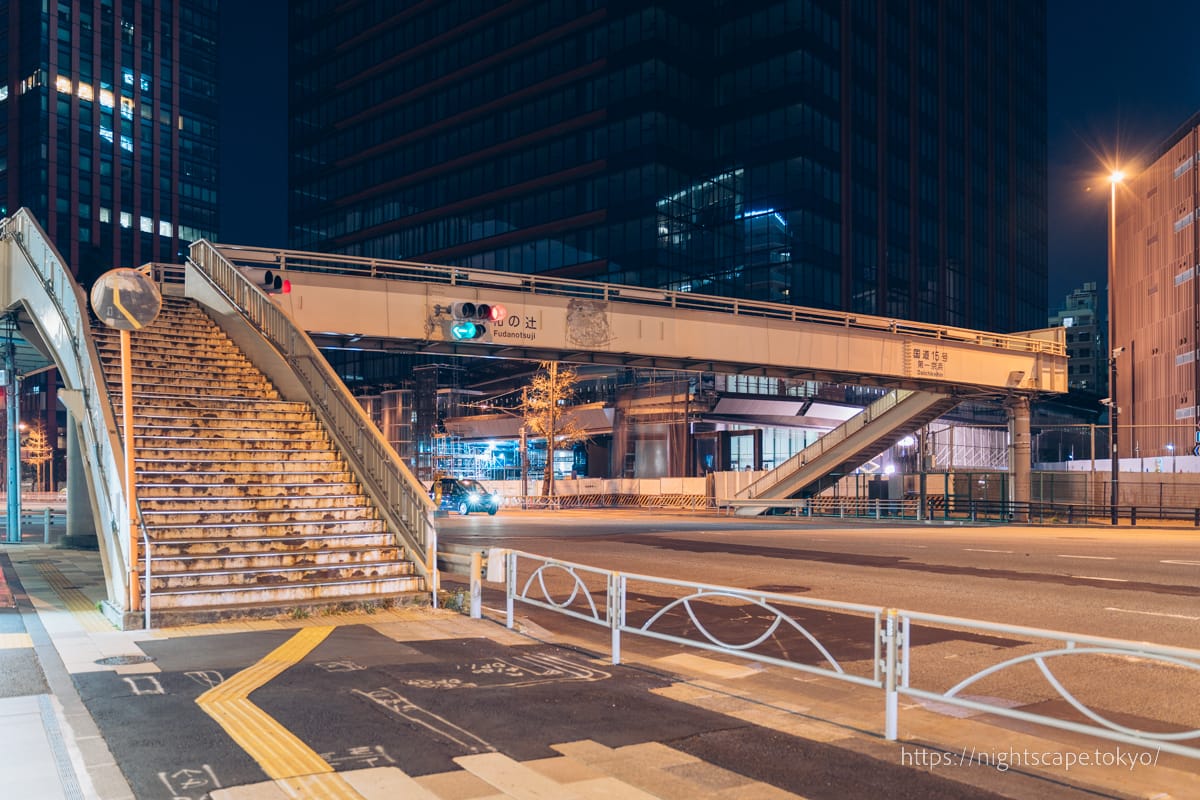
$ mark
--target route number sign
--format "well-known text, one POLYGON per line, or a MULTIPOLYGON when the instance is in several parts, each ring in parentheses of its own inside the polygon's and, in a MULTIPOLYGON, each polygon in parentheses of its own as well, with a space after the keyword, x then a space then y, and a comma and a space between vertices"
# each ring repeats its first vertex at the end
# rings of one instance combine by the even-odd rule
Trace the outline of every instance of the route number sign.
POLYGON ((90 296, 92 307, 100 321, 109 327, 126 331, 139 330, 154 321, 161 309, 162 299, 155 282, 147 275, 132 268, 117 268, 104 273, 94 284, 90 296))

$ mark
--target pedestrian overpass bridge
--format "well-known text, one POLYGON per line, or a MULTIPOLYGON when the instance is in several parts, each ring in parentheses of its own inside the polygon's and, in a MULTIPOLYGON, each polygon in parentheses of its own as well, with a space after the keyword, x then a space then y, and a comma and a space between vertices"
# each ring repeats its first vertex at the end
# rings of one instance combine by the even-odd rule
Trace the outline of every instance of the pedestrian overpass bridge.
MULTIPOLYGON (((306 405, 349 476, 336 479, 372 508, 370 518, 392 536, 402 556, 373 547, 374 559, 405 558, 427 591, 436 591, 436 531, 429 497, 322 357, 316 345, 404 348, 422 352, 712 371, 874 384, 893 388, 892 401, 838 436, 844 447, 821 456, 845 464, 883 440, 968 396, 1008 396, 1013 415, 1016 501, 1028 497, 1028 398, 1036 393, 1066 391, 1066 359, 1060 330, 1005 335, 788 306, 544 277, 266 249, 230 247, 198 241, 184 267, 151 265, 167 294, 191 298, 271 383, 282 400, 306 405), (504 307, 505 315, 481 338, 457 341, 450 333, 454 304, 467 301, 504 307), (267 296, 257 283, 268 268, 291 280, 291 293, 267 296)), ((137 613, 150 605, 152 565, 169 571, 154 584, 180 577, 208 582, 204 597, 211 598, 235 572, 243 598, 248 590, 279 586, 283 605, 330 587, 318 577, 332 570, 291 566, 267 575, 267 551, 245 556, 247 565, 233 570, 211 566, 225 557, 166 557, 144 517, 135 480, 126 469, 126 443, 118 425, 117 400, 110 393, 112 362, 102 360, 82 290, 32 215, 23 210, 0 222, 0 308, 59 371, 64 388, 59 394, 68 410, 68 521, 86 515, 96 533, 109 595, 106 607, 124 627, 137 627, 137 613), (188 572, 188 560, 208 565, 188 572)), ((279 547, 290 548, 293 530, 303 526, 293 504, 245 536, 261 543, 282 527, 279 547)), ((754 497, 803 491, 809 464, 784 470, 754 497)), ((221 536, 236 537, 240 511, 222 509, 221 536)), ((202 423, 170 435, 200 442, 202 423)), ((202 456, 191 454, 179 466, 193 475, 202 456)), ((192 510, 188 525, 205 529, 204 512, 192 510)), ((146 361, 141 379, 153 381, 156 365, 146 361)))

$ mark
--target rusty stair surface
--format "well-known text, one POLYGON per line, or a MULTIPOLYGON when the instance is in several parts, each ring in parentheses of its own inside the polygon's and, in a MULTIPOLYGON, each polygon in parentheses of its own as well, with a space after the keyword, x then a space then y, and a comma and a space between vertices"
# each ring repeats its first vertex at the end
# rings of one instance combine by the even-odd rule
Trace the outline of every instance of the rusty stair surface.
MULTIPOLYGON (((167 296, 157 321, 131 336, 138 506, 151 542, 151 607, 155 625, 197 622, 232 616, 267 616, 291 612, 421 601, 424 582, 306 403, 285 401, 267 379, 193 300, 167 296)), ((93 333, 117 419, 122 413, 119 332, 95 323, 93 333)), ((144 576, 146 554, 141 552, 139 564, 144 576)))
MULTIPOLYGON (((845 475, 884 451, 902 438, 952 410, 962 401, 960 397, 930 392, 899 389, 892 391, 779 466, 764 475, 738 493, 739 500, 779 500, 799 497, 830 475, 845 475)), ((735 513, 740 516, 753 516, 765 513, 772 507, 768 501, 761 506, 747 504, 738 507, 735 513)))

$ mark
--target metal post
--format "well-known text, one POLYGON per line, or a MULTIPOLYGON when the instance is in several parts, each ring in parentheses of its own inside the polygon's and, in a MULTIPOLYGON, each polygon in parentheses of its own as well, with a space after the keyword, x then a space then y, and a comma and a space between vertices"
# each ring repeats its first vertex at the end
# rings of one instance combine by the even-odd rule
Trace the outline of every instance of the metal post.
POLYGON ((528 471, 529 467, 528 452, 527 429, 523 424, 520 429, 520 451, 519 455, 520 463, 521 487, 521 505, 522 509, 528 508, 528 471))
POLYGON ((129 610, 136 611, 141 610, 141 595, 138 583, 138 560, 139 542, 137 532, 136 470, 135 451, 135 438, 133 416, 132 366, 131 353, 131 331, 121 329, 120 336, 123 411, 125 485, 127 498, 127 510, 129 517, 129 567, 128 571, 129 591, 129 610))
POLYGON ((470 596, 470 619, 481 619, 481 602, 482 580, 483 561, 481 552, 475 551, 471 555, 469 588, 470 596))
POLYGON ((11 316, 8 319, 9 326, 8 339, 4 357, 5 373, 7 435, 7 516, 6 541, 12 543, 21 542, 21 513, 19 415, 19 388, 16 370, 15 351, 12 329, 15 323, 11 316))
POLYGON ((507 560, 505 579, 506 587, 506 627, 513 630, 514 624, 514 600, 516 589, 516 572, 517 558, 516 553, 509 550, 506 556, 507 560))
POLYGON ((608 618, 611 634, 612 664, 617 665, 621 664, 621 643, 620 639, 621 629, 624 623, 624 601, 625 579, 619 572, 611 572, 608 578, 608 596, 607 600, 608 618))
POLYGON ((50 544, 50 532, 52 515, 51 514, 51 509, 45 508, 43 511, 43 544, 50 544))
POLYGON ((898 633, 897 626, 897 610, 893 608, 888 608, 884 634, 886 649, 886 659, 885 682, 886 693, 885 710, 885 738, 891 741, 897 740, 898 736, 897 648, 898 633))

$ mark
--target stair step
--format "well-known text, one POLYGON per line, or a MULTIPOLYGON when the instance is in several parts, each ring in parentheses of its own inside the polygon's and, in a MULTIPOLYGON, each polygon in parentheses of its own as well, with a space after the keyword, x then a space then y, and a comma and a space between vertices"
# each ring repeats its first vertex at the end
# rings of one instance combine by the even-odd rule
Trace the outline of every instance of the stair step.
POLYGON ((330 492, 308 495, 282 495, 253 497, 239 496, 216 498, 209 496, 186 497, 174 496, 146 496, 139 487, 139 504, 144 514, 188 513, 221 514, 255 511, 272 512, 297 511, 313 511, 319 509, 335 510, 369 507, 368 498, 363 494, 343 494, 330 492))
POLYGON ((421 591, 422 579, 415 575, 379 577, 345 578, 279 585, 215 586, 180 589, 170 588, 152 591, 152 608, 157 609, 169 608, 239 606, 244 605, 290 605, 314 601, 356 603, 366 600, 378 600, 421 591))
POLYGON ((166 585, 166 580, 190 573, 213 574, 234 571, 247 571, 280 568, 308 568, 343 567, 361 564, 398 563, 399 547, 380 546, 372 548, 330 548, 318 550, 282 552, 274 551, 197 555, 177 555, 159 552, 158 547, 153 550, 151 578, 163 578, 162 586, 166 585))
POLYGON ((258 498, 267 498, 284 502, 318 497, 345 498, 364 497, 357 484, 348 482, 251 484, 247 483, 216 484, 196 483, 150 483, 140 480, 137 489, 140 501, 175 500, 206 499, 214 502, 219 501, 240 500, 251 502, 258 498))
POLYGON ((160 461, 181 464, 185 463, 200 464, 276 461, 284 463, 338 461, 338 456, 330 450, 307 450, 301 451, 290 449, 223 450, 217 452, 206 448, 168 447, 138 447, 136 463, 160 461))
MULTIPOLYGON (((151 585, 155 591, 214 587, 231 588, 301 584, 317 581, 357 580, 367 578, 406 577, 414 574, 413 564, 392 559, 372 561, 349 557, 345 562, 324 564, 300 564, 292 566, 273 565, 265 567, 219 568, 212 570, 192 569, 180 572, 164 572, 152 564, 151 585)), ((347 551, 348 555, 362 551, 347 551)))
POLYGON ((296 469, 281 469, 274 471, 247 471, 187 470, 169 461, 171 469, 138 469, 139 489, 143 479, 146 485, 203 487, 243 487, 249 489, 261 487, 264 491, 278 486, 334 484, 349 483, 352 479, 351 473, 342 465, 330 464, 321 470, 321 464, 308 463, 289 465, 296 469))
POLYGON ((215 454, 224 454, 231 450, 246 451, 273 450, 279 452, 295 453, 322 450, 332 452, 332 444, 322 435, 311 431, 300 435, 289 437, 289 448, 285 451, 279 451, 280 439, 277 435, 272 438, 219 436, 185 435, 181 437, 137 436, 137 448, 139 452, 171 450, 202 450, 215 454))
POLYGON ((161 557, 215 556, 238 553, 243 555, 265 553, 283 554, 296 553, 312 553, 332 549, 373 548, 396 547, 389 533, 325 533, 319 536, 189 538, 167 539, 153 538, 152 552, 155 559, 161 557))
POLYGON ((215 539, 308 537, 329 534, 384 534, 387 530, 384 521, 376 519, 350 520, 326 520, 291 523, 248 524, 240 523, 217 523, 209 522, 197 524, 147 525, 147 530, 152 539, 189 539, 208 538, 215 539))
POLYGON ((203 510, 189 509, 167 510, 143 510, 142 516, 148 528, 197 524, 222 525, 286 525, 313 522, 355 522, 367 520, 379 520, 378 514, 373 507, 363 505, 322 508, 283 508, 232 510, 203 510))

